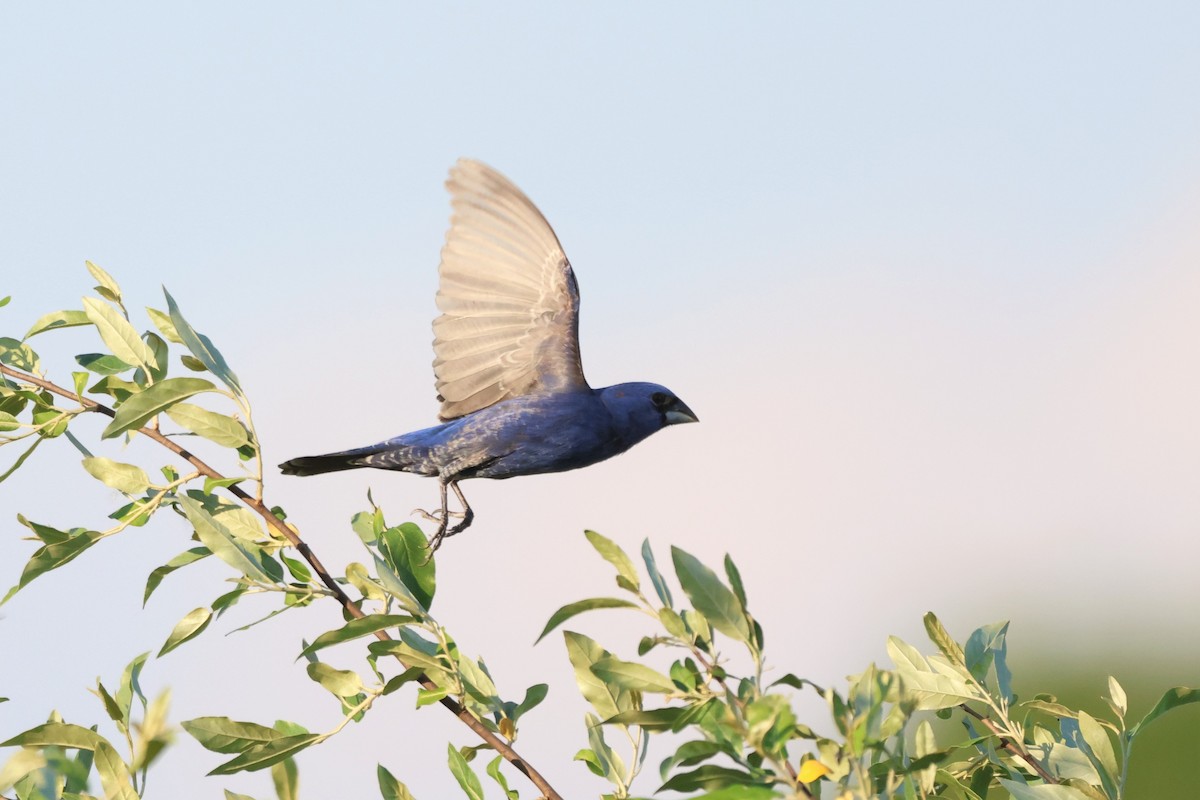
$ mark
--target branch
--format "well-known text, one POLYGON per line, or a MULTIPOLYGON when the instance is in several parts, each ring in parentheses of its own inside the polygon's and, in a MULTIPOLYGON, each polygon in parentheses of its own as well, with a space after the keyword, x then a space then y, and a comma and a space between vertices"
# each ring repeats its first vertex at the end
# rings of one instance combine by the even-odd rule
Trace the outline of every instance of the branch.
POLYGON ((972 709, 965 704, 958 706, 967 714, 980 722, 994 735, 1001 740, 1000 749, 1008 750, 1027 764, 1048 784, 1057 784, 1061 782, 1048 772, 1022 744, 1010 735, 1006 734, 988 717, 972 709))
MULTIPOLYGON (((365 614, 334 579, 311 549, 293 528, 280 519, 261 501, 235 485, 226 488, 240 501, 255 512, 299 551, 324 584, 335 596, 347 614, 355 618, 363 618, 365 614)), ((563 800, 542 775, 506 742, 486 727, 453 698, 443 697, 439 702, 532 782, 542 793, 546 800, 563 800)), ((116 411, 111 408, 40 378, 0 364, 0 373, 43 389, 79 404, 89 410, 114 418, 116 411)), ((216 480, 226 478, 198 457, 155 429, 143 427, 136 431, 158 443, 185 460, 204 476, 216 480)), ((440 688, 422 672, 418 680, 426 689, 433 690, 440 688)), ((391 637, 384 631, 377 631, 374 636, 383 641, 390 641, 391 637)))

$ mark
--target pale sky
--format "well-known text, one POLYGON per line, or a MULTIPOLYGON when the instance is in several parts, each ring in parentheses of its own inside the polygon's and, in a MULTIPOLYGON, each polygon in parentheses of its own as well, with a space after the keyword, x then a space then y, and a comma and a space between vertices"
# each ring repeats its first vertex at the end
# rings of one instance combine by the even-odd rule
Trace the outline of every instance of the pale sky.
MULTIPOLYGON (((570 758, 586 741, 580 700, 560 638, 530 645, 560 604, 611 590, 610 572, 580 533, 593 527, 634 552, 648 536, 665 564, 672 543, 715 565, 726 551, 739 563, 774 666, 830 684, 884 656, 887 634, 921 641, 921 614, 935 609, 960 638, 982 623, 1011 618, 1013 654, 1048 647, 1101 682, 1144 645, 1161 687, 1200 682, 1193 631, 1200 524, 1200 189, 1199 8, 1192 3, 836 4, 710 4, 342 5, 279 3, 5 5, 0 8, 0 294, 0 335, 21 335, 42 312, 77 306, 92 285, 82 262, 98 262, 120 280, 131 307, 160 306, 165 283, 194 325, 220 345, 252 399, 268 462, 366 444, 435 422, 431 343, 438 252, 449 216, 444 174, 460 155, 486 160, 525 189, 554 226, 579 275, 584 366, 593 385, 648 379, 668 385, 698 413, 702 423, 667 430, 613 461, 564 475, 462 485, 479 517, 440 552, 437 615, 467 652, 484 655, 503 692, 517 699, 531 682, 551 683, 547 704, 524 720, 518 748, 567 796, 597 796, 605 786, 570 758)), ((53 706, 83 725, 104 715, 86 688, 98 675, 113 683, 132 655, 159 647, 178 618, 224 592, 224 569, 206 563, 169 577, 144 612, 139 607, 146 574, 188 546, 185 526, 168 518, 105 543, 25 590, 0 611, 0 733, 8 735, 43 720, 53 706)), ((284 615, 247 634, 223 635, 271 609, 247 599, 197 640, 145 668, 146 688, 173 686, 173 721, 207 714, 328 729, 338 720, 336 704, 293 663, 301 642, 341 622, 333 608, 284 615)), ((424 800, 458 793, 445 766, 445 739, 473 745, 471 734, 441 709, 414 710, 406 692, 300 760, 303 797, 376 797, 374 767, 380 761, 424 800)), ((326 563, 338 568, 365 555, 347 524, 370 486, 394 523, 438 500, 434 481, 367 470, 299 480, 271 473, 266 488, 326 563)), ((13 584, 31 550, 15 513, 60 526, 101 526, 120 498, 84 474, 69 443, 57 439, 0 489, 0 584, 13 584)), ((266 773, 197 780, 220 761, 185 736, 151 779, 149 797, 271 796, 266 773)), ((55 376, 68 382, 70 355, 95 348, 85 332, 34 339, 55 376)), ((570 624, 631 658, 637 638, 614 612, 570 624)), ((156 467, 161 456, 140 443, 96 450, 156 467)))

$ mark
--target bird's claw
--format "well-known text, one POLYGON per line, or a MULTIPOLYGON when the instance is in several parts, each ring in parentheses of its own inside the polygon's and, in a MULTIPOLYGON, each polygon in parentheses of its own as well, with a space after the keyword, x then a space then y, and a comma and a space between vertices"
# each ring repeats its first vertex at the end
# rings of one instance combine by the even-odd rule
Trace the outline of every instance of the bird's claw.
MULTIPOLYGON (((425 510, 417 508, 412 510, 411 514, 418 515, 427 520, 441 524, 443 521, 443 511, 439 510, 434 512, 429 512, 425 510)), ((463 512, 451 511, 446 512, 450 518, 461 518, 465 516, 463 512)))

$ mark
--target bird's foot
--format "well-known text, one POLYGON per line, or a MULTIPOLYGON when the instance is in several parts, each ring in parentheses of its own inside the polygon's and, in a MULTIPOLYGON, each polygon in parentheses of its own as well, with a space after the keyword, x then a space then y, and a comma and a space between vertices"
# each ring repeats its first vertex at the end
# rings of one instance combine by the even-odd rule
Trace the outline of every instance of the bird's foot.
POLYGON ((444 514, 450 518, 462 518, 466 515, 462 512, 440 510, 432 512, 417 508, 412 510, 411 514, 418 515, 425 519, 442 525, 445 518, 444 514))
POLYGON ((435 516, 426 512, 420 512, 428 518, 439 522, 439 529, 429 541, 428 557, 425 563, 432 559, 435 552, 441 545, 444 539, 459 534, 473 523, 474 513, 468 508, 463 512, 448 512, 443 516, 440 512, 435 516), (462 521, 452 527, 448 527, 448 517, 461 517, 462 521))
MULTIPOLYGON (((423 565, 429 563, 433 558, 435 553, 440 546, 444 538, 448 535, 453 535, 453 533, 448 534, 447 529, 447 519, 442 517, 437 531, 429 541, 428 546, 428 555, 423 565)), ((431 519, 436 519, 431 515, 426 515, 431 519)))

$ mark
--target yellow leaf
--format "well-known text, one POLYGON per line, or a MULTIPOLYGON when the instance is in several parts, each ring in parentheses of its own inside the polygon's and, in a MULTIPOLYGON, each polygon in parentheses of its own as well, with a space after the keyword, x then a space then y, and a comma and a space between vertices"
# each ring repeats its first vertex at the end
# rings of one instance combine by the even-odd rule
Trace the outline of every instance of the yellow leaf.
POLYGON ((502 717, 498 725, 501 735, 510 741, 515 740, 516 731, 514 723, 507 717, 502 717))
POLYGON ((831 772, 830 768, 815 759, 811 759, 801 764, 798 775, 798 780, 803 783, 808 784, 831 772))

